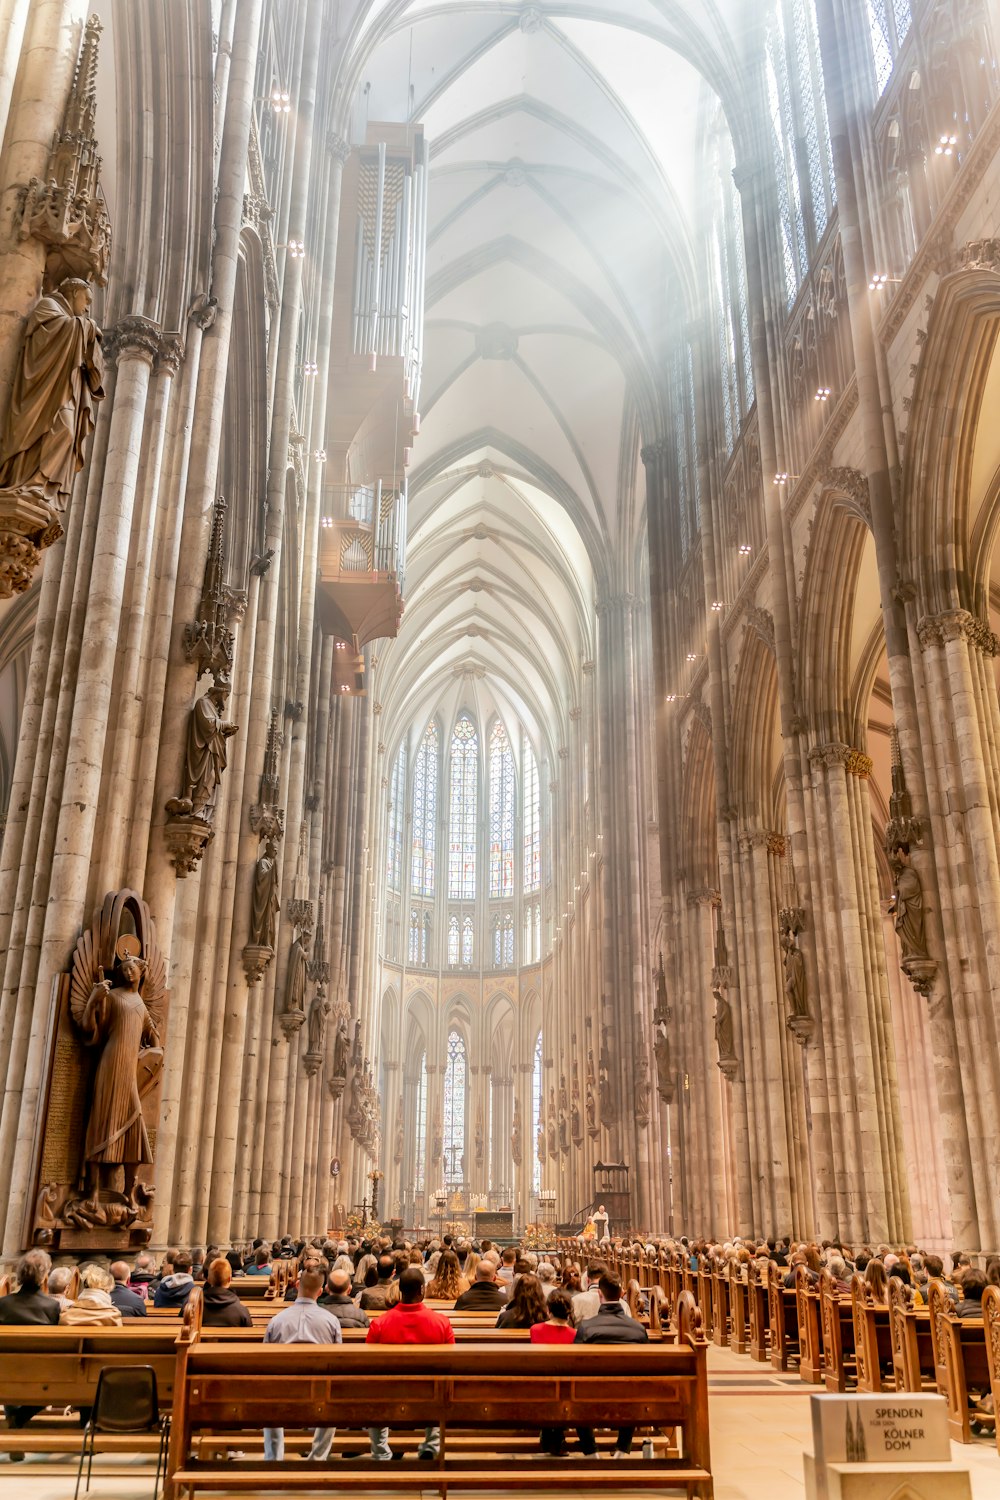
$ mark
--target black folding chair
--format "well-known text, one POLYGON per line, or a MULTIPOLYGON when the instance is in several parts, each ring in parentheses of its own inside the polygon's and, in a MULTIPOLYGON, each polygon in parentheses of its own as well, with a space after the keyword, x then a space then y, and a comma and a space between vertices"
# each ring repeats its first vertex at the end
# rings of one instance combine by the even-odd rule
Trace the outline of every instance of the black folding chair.
POLYGON ((149 1365, 124 1365, 103 1368, 100 1373, 90 1418, 84 1432, 74 1500, 78 1500, 84 1461, 87 1457, 87 1478, 85 1490, 89 1492, 96 1433, 121 1434, 134 1434, 158 1431, 160 1438, 153 1500, 157 1500, 161 1473, 165 1472, 165 1463, 170 1420, 169 1415, 160 1416, 155 1370, 149 1365))

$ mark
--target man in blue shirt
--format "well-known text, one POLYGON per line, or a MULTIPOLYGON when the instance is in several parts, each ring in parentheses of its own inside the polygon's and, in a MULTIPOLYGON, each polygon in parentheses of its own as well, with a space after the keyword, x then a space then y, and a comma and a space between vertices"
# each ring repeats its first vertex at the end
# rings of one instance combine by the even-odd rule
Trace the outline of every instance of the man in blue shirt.
MULTIPOLYGON (((327 1308, 319 1306, 317 1300, 323 1290, 324 1278, 321 1270, 307 1269, 300 1275, 297 1300, 272 1318, 267 1327, 264 1337, 264 1343, 286 1343, 341 1344, 342 1340, 340 1320, 327 1308)), ((315 1428, 308 1460, 323 1461, 328 1460, 336 1428, 315 1428)), ((284 1430, 279 1427, 263 1429, 265 1460, 280 1461, 284 1458, 284 1430)))

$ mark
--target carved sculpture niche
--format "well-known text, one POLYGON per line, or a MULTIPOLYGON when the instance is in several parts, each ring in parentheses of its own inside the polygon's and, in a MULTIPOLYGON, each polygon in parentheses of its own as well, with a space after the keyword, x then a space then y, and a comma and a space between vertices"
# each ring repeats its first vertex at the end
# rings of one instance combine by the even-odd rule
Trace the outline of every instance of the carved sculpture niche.
POLYGON ((216 501, 198 617, 185 630, 185 653, 188 660, 197 664, 199 677, 211 675, 211 685, 196 699, 189 718, 180 796, 168 800, 166 838, 179 878, 195 870, 214 834, 214 817, 219 790, 228 759, 227 742, 240 728, 224 716, 230 693, 235 639, 231 624, 246 599, 224 585, 225 499, 220 496, 216 501))
POLYGON ((101 334, 90 314, 91 280, 106 286, 110 246, 110 223, 100 190, 100 162, 94 130, 100 22, 93 16, 87 24, 61 132, 55 137, 44 179, 34 177, 20 193, 18 239, 39 241, 47 249, 41 296, 27 318, 0 447, 0 598, 26 591, 44 550, 63 535, 61 519, 71 495, 74 478, 84 464, 86 444, 95 424, 97 403, 104 398, 101 334))
POLYGON ((39 1096, 33 1191, 23 1240, 54 1250, 117 1252, 149 1242, 157 1123, 167 1015, 166 968, 147 905, 136 891, 109 892, 90 929, 79 937, 70 973, 57 976, 47 1047, 45 1082, 39 1096))

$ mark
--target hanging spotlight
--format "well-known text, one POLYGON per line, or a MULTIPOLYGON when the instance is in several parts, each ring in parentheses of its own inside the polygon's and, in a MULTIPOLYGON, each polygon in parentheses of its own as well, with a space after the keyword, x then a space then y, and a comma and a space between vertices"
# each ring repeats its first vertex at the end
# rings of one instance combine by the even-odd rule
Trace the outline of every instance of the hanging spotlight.
POLYGON ((691 663, 697 660, 697 654, 689 651, 686 656, 686 660, 691 663))
POLYGON ((325 463, 327 459, 327 454, 325 448, 318 448, 314 450, 313 457, 319 463, 325 463))
POLYGON ((294 238, 290 238, 286 244, 276 247, 287 249, 291 258, 296 259, 304 258, 305 254, 305 249, 304 242, 300 239, 294 238))
POLYGON ((275 87, 270 96, 270 103, 273 111, 277 114, 287 114, 291 111, 290 94, 275 87))
POLYGON ((828 401, 831 395, 831 388, 819 386, 814 395, 814 400, 818 402, 824 402, 828 401))
POLYGON ((948 134, 939 136, 939 141, 935 147, 935 154, 939 156, 950 156, 954 154, 957 143, 957 136, 953 134, 948 134))
POLYGON ((749 556, 752 552, 752 546, 748 543, 744 543, 739 546, 738 551, 741 556, 749 556))
POLYGON ((724 605, 724 601, 718 600, 712 601, 711 608, 712 612, 718 613, 722 612, 724 605))
POLYGON ((874 273, 869 282, 868 286, 870 291, 878 291, 883 289, 890 284, 899 284, 899 278, 892 277, 885 273, 882 272, 878 273, 874 273))
POLYGON ((777 486, 787 485, 790 482, 797 480, 800 476, 786 472, 779 472, 774 475, 773 483, 777 486))
POLYGON ((312 360, 306 360, 303 366, 303 372, 306 377, 315 377, 318 373, 318 365, 316 361, 312 360))

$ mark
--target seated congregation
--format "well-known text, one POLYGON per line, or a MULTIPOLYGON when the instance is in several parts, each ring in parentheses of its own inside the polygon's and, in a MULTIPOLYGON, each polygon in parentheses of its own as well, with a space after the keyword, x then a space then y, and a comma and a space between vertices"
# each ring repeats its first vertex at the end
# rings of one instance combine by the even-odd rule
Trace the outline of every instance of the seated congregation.
MULTIPOLYGON (((335 1457, 361 1462, 424 1461, 468 1465, 471 1455, 629 1459, 641 1428, 642 1460, 629 1463, 630 1473, 672 1464, 689 1494, 708 1494, 709 1457, 706 1346, 708 1339, 835 1389, 943 1389, 955 1437, 992 1430, 997 1380, 983 1312, 1000 1326, 1000 1259, 991 1256, 982 1270, 956 1250, 946 1273, 942 1258, 908 1247, 678 1239, 593 1241, 561 1239, 542 1251, 449 1235, 413 1241, 351 1238, 170 1250, 159 1262, 143 1251, 132 1262, 53 1267, 43 1250, 30 1250, 18 1267, 15 1289, 0 1297, 0 1387, 8 1432, 0 1434, 0 1450, 14 1460, 59 1447, 25 1361, 45 1353, 46 1324, 90 1340, 102 1333, 105 1352, 117 1328, 122 1353, 145 1328, 142 1360, 159 1370, 161 1408, 174 1413, 169 1475, 210 1488, 214 1462, 258 1451, 275 1476, 287 1471, 286 1453, 328 1466, 335 1457), (573 1357, 592 1361, 593 1383, 575 1376, 572 1409, 543 1383, 530 1403, 513 1392, 530 1378, 568 1370, 557 1346, 615 1346, 622 1372, 648 1348, 665 1360, 690 1354, 691 1391, 682 1412, 664 1406, 660 1421, 610 1400, 599 1351, 573 1357), (490 1390, 509 1380, 495 1416, 476 1424, 440 1376, 468 1369, 469 1382, 447 1381, 468 1402, 486 1358, 497 1371, 490 1390), (909 1318, 915 1374, 898 1378, 888 1320, 909 1318), (951 1355, 931 1346, 934 1299, 957 1332, 951 1355), (410 1398, 408 1380, 437 1383, 434 1407, 410 1398), (252 1382, 264 1370, 274 1373, 269 1404, 261 1406, 252 1382), (225 1377, 226 1401, 211 1396, 212 1376, 225 1377), (7 1342, 34 1325, 33 1341, 7 1342), (524 1342, 539 1350, 526 1365, 524 1342)), ((80 1388, 72 1404, 86 1426, 94 1394, 80 1388)))

